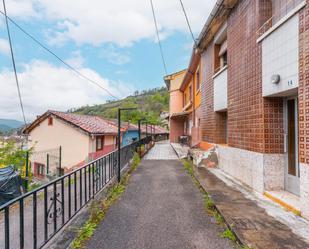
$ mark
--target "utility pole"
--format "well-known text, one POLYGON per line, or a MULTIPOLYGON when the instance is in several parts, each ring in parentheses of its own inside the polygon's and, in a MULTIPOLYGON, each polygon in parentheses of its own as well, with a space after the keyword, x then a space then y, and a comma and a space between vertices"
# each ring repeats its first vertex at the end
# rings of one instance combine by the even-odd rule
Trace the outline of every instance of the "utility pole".
POLYGON ((141 120, 138 120, 138 132, 139 142, 141 139, 141 120))
POLYGON ((121 137, 121 111, 130 110, 134 110, 138 108, 118 108, 118 135, 117 139, 118 145, 118 153, 117 158, 118 166, 117 175, 118 183, 120 182, 121 178, 121 161, 120 163, 121 157, 121 143, 120 145, 121 140, 120 135, 121 137))

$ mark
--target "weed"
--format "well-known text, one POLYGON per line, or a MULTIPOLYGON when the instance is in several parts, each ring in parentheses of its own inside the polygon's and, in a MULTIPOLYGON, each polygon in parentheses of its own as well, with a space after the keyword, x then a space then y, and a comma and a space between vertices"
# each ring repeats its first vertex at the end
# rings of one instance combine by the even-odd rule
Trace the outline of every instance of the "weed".
POLYGON ((247 246, 243 246, 239 249, 254 249, 247 246))
POLYGON ((120 183, 115 185, 108 190, 107 198, 102 201, 92 201, 90 209, 90 216, 87 222, 83 225, 74 241, 73 240, 72 247, 73 249, 77 249, 84 248, 86 242, 94 233, 95 229, 98 225, 104 218, 107 211, 112 205, 116 201, 118 200, 123 193, 128 182, 130 176, 132 172, 136 169, 140 162, 140 157, 136 152, 133 157, 132 163, 130 168, 128 172, 123 176, 120 183))
POLYGON ((214 214, 214 216, 217 222, 217 224, 223 224, 224 223, 224 219, 222 215, 217 211, 215 211, 214 214))
POLYGON ((234 242, 236 242, 236 238, 234 233, 228 228, 221 234, 222 239, 223 238, 227 238, 234 242))
POLYGON ((212 210, 214 209, 215 205, 213 201, 207 196, 209 195, 205 195, 204 199, 206 208, 212 210))

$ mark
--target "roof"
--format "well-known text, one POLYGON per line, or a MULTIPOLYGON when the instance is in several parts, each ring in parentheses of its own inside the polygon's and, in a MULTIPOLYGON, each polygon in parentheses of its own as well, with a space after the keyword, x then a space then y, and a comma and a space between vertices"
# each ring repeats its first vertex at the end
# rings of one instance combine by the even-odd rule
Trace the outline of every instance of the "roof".
POLYGON ((25 129, 24 128, 24 133, 28 134, 32 130, 49 116, 54 116, 71 125, 75 127, 80 129, 85 132, 92 135, 111 134, 117 134, 118 130, 117 125, 116 125, 110 121, 98 116, 85 115, 81 115, 72 113, 64 112, 49 110, 40 116, 25 129))
MULTIPOLYGON (((121 128, 124 130, 138 130, 138 126, 127 121, 122 121, 121 124, 121 128)), ((116 119, 106 119, 107 121, 112 123, 114 125, 118 127, 118 120, 116 119)))
POLYGON ((199 50, 194 48, 192 52, 192 54, 190 60, 188 69, 187 69, 184 77, 180 87, 180 90, 183 91, 185 90, 185 88, 191 80, 196 70, 197 69, 200 62, 201 55, 199 50))
POLYGON ((169 91, 170 89, 170 81, 175 77, 180 74, 181 74, 187 70, 188 69, 184 69, 173 73, 169 75, 164 76, 164 80, 166 85, 169 91))
POLYGON ((219 30, 226 20, 231 11, 233 7, 237 4, 238 0, 217 0, 217 1, 204 26, 197 40, 197 47, 195 46, 193 47, 191 56, 188 68, 185 75, 180 88, 183 91, 188 83, 191 81, 192 77, 198 66, 200 61, 201 53, 208 45, 212 40, 217 31, 219 30))
MULTIPOLYGON (((147 133, 149 134, 153 133, 154 134, 167 134, 170 132, 165 128, 157 125, 153 125, 147 124, 147 133)), ((146 125, 141 125, 141 131, 142 133, 146 133, 146 125)))
POLYGON ((223 23, 227 20, 227 18, 235 5, 240 1, 238 0, 217 0, 217 1, 204 26, 197 40, 197 47, 202 50, 208 46, 208 45, 211 41, 216 33, 220 28, 223 23))

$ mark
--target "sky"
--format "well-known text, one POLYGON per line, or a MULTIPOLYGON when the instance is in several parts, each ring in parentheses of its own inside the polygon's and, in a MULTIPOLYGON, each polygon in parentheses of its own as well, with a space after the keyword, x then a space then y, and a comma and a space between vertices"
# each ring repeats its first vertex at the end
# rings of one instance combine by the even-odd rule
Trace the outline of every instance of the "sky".
MULTIPOLYGON (((118 98, 123 98, 136 91, 164 86, 163 78, 165 74, 157 41, 149 0, 19 0, 6 0, 7 14, 22 27, 65 61, 80 72, 106 88, 118 98)), ((10 28, 20 87, 27 123, 49 109, 62 111, 86 105, 102 104, 113 98, 100 88, 89 82, 79 77, 60 62, 41 48, 10 23, 10 28)), ((188 66, 193 44, 181 7, 179 0, 153 0, 164 54, 166 61, 168 74, 184 69, 188 66)), ((0 118, 8 118, 22 120, 22 117, 12 65, 4 16, 0 16, 0 118)), ((197 37, 208 17, 216 0, 182 0, 195 36, 197 37)), ((3 12, 3 7, 0 3, 0 8, 3 12)))

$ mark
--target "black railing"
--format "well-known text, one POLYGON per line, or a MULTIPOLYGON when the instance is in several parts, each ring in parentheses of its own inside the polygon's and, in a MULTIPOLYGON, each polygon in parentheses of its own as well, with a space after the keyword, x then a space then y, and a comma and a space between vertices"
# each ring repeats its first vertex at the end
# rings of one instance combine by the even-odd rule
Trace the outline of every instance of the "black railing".
MULTIPOLYGON (((4 235, 0 240, 0 248, 10 249, 11 248, 41 248, 60 230, 101 190, 116 176, 118 161, 117 163, 118 151, 113 152, 93 161, 82 167, 58 178, 50 182, 7 203, 0 207, 0 227, 3 226, 4 232, 0 234, 4 235)), ((120 165, 122 169, 129 163, 138 147, 147 144, 151 142, 151 137, 147 137, 121 148, 120 165)))

